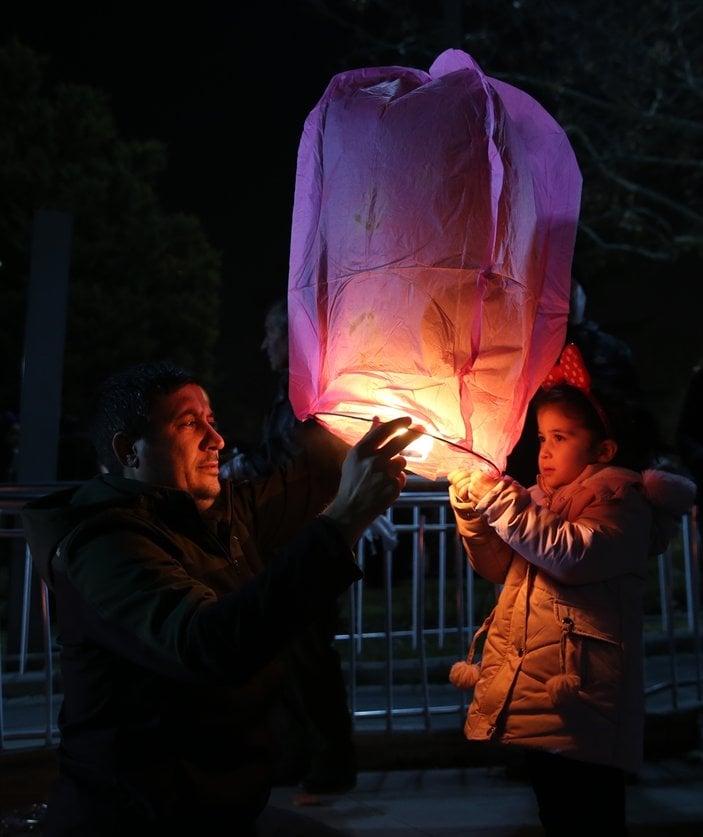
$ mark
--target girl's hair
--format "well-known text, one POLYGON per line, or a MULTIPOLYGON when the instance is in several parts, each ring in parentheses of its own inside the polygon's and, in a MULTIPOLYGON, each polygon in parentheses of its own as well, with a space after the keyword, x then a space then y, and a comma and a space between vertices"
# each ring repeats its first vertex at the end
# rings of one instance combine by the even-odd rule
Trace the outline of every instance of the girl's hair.
POLYGON ((559 407, 568 417, 578 421, 588 430, 592 433, 595 442, 600 442, 607 438, 613 438, 617 441, 611 427, 607 427, 592 399, 582 390, 574 386, 566 384, 561 384, 548 388, 541 388, 534 397, 534 404, 535 412, 546 406, 554 405, 559 407))
POLYGON ((558 405, 568 417, 577 420, 593 434, 594 442, 598 443, 609 437, 619 445, 611 464, 642 471, 656 463, 664 448, 655 420, 651 413, 643 407, 615 394, 604 391, 587 393, 575 386, 560 384, 547 389, 539 389, 531 403, 536 415, 541 408, 550 405, 558 405), (605 413, 608 427, 601 416, 601 412, 605 413))

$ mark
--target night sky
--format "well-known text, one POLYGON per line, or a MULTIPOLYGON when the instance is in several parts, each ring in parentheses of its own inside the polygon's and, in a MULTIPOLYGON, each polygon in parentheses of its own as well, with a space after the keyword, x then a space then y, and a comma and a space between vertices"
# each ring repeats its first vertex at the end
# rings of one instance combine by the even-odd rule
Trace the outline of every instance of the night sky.
POLYGON ((168 145, 170 165, 162 193, 168 207, 193 212, 201 218, 214 243, 236 259, 241 247, 250 244, 245 228, 256 229, 290 215, 297 145, 305 117, 320 96, 333 71, 332 33, 313 30, 311 22, 294 10, 296 3, 273 2, 242 9, 239 4, 199 3, 196 11, 169 6, 169 13, 159 16, 143 3, 139 13, 129 14, 123 5, 102 12, 91 6, 78 21, 61 13, 56 3, 38 15, 23 5, 3 12, 0 31, 3 41, 13 33, 24 43, 49 56, 48 78, 92 85, 108 93, 120 136, 126 139, 159 139, 168 145), (244 229, 236 219, 241 213, 251 216, 244 229))
MULTIPOLYGON (((65 4, 17 4, 3 9, 0 36, 3 43, 12 36, 50 58, 47 70, 49 80, 89 84, 107 93, 121 139, 158 139, 167 145, 169 167, 158 191, 167 210, 189 213, 199 218, 211 243, 223 254, 222 337, 220 353, 232 385, 233 397, 258 400, 260 412, 266 409, 274 385, 266 358, 260 350, 265 309, 275 296, 286 292, 291 218, 297 148, 303 124, 334 73, 341 35, 309 20, 305 4, 276 1, 246 7, 238 3, 206 2, 185 5, 169 4, 160 15, 149 4, 85 5, 80 16, 66 14, 65 4)), ((249 427, 241 429, 245 437, 258 432, 262 415, 253 416, 249 427)))

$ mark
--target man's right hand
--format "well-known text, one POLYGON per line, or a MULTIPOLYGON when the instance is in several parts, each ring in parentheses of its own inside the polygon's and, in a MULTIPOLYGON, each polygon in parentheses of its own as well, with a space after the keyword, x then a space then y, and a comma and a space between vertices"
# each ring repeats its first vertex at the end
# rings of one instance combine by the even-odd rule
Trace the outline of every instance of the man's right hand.
POLYGON ((404 470, 407 463, 401 452, 423 433, 422 427, 410 428, 411 419, 406 416, 376 425, 350 449, 343 463, 340 483, 336 497, 323 513, 336 522, 343 530, 350 546, 354 546, 368 526, 396 500, 406 484, 407 476, 404 470))

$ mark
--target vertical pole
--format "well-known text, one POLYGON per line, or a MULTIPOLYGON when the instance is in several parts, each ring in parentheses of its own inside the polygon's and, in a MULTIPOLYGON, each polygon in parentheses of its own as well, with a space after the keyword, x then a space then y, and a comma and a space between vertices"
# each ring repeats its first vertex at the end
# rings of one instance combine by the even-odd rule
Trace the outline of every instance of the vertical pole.
POLYGON ((72 217, 64 213, 39 209, 34 216, 30 275, 28 289, 20 420, 20 444, 18 462, 18 483, 56 481, 60 429, 61 401, 72 223, 72 217))
MULTIPOLYGON (((38 209, 34 215, 29 283, 28 287, 20 414, 20 439, 18 455, 17 480, 19 484, 52 482, 56 480, 60 432, 61 403, 72 225, 72 216, 61 212, 38 209)), ((17 654, 20 666, 23 671, 31 653, 41 648, 42 636, 41 613, 41 592, 38 578, 32 576, 30 553, 23 548, 14 551, 10 563, 10 589, 24 592, 8 602, 8 650, 11 655, 17 654)))

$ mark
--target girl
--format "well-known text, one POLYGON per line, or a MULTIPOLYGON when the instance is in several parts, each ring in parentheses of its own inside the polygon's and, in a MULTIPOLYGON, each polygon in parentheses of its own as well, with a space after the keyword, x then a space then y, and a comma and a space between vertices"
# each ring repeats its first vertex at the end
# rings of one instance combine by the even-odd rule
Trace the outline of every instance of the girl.
POLYGON ((547 835, 608 833, 626 835, 626 776, 639 770, 642 758, 644 717, 643 660, 643 594, 647 556, 663 552, 679 521, 694 501, 695 485, 681 476, 654 470, 639 472, 617 465, 618 446, 609 416, 590 392, 590 379, 576 347, 570 344, 534 399, 539 443, 537 484, 528 490, 507 476, 491 476, 479 470, 458 470, 449 474, 449 497, 472 569, 491 582, 503 586, 496 606, 474 638, 467 661, 454 664, 449 677, 457 686, 474 690, 465 725, 466 738, 524 747, 529 777, 537 799, 540 820, 547 835), (484 638, 482 661, 473 662, 479 637, 484 638))

